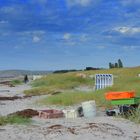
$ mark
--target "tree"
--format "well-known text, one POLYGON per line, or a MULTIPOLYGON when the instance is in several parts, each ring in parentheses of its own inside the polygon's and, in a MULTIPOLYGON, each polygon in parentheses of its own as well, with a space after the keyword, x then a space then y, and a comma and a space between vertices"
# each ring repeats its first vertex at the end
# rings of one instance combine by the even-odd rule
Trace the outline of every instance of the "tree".
POLYGON ((109 63, 109 68, 112 69, 110 68, 115 68, 115 65, 113 63, 109 63))
POLYGON ((115 68, 118 68, 118 63, 115 63, 115 68))
POLYGON ((115 64, 112 63, 111 65, 113 66, 110 67, 115 68, 115 64))
POLYGON ((119 68, 123 68, 123 64, 121 60, 122 59, 118 59, 118 66, 119 68))
POLYGON ((109 67, 111 70, 112 66, 111 61, 109 64, 109 67))

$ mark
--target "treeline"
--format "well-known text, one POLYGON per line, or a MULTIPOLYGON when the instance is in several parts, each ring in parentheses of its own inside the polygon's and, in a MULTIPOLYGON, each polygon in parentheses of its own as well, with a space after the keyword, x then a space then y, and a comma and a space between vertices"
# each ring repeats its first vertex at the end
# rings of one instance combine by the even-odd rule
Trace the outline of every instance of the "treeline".
MULTIPOLYGON (((83 70, 78 70, 74 69, 68 70, 57 70, 52 73, 66 73, 70 72, 83 71, 96 70, 103 70, 104 68, 88 67, 87 67, 83 70)), ((110 70, 112 68, 123 68, 123 64, 121 60, 119 59, 118 58, 118 62, 112 63, 110 61, 109 66, 110 70)))
POLYGON ((52 73, 63 73, 72 72, 79 71, 83 71, 81 70, 77 70, 74 69, 70 70, 57 70, 52 73))
POLYGON ((121 60, 122 59, 118 59, 118 62, 112 63, 110 61, 109 66, 110 69, 115 68, 123 68, 123 64, 121 60))
POLYGON ((86 71, 91 70, 100 70, 101 68, 90 67, 86 67, 85 71, 86 69, 86 71))
POLYGON ((86 69, 82 70, 78 70, 74 69, 70 70, 57 70, 52 73, 65 73, 70 72, 83 71, 96 70, 100 70, 104 68, 100 68, 90 67, 86 67, 86 69))

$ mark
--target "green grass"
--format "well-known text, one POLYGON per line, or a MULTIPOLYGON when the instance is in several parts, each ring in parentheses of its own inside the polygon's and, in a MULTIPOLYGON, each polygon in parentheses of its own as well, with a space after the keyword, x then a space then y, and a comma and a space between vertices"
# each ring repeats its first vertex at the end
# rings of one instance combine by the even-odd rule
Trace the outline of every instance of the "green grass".
POLYGON ((32 121, 28 118, 25 118, 20 116, 12 115, 10 116, 8 116, 0 117, 0 125, 13 124, 28 124, 32 121))
POLYGON ((60 91, 64 90, 73 89, 78 86, 87 85, 92 85, 93 83, 92 79, 88 78, 84 78, 78 77, 77 78, 76 73, 69 73, 65 74, 51 74, 41 79, 39 79, 33 82, 32 85, 33 89, 25 91, 24 93, 28 95, 33 95, 48 94, 56 91, 60 91))
POLYGON ((132 91, 130 90, 136 91, 136 95, 140 97, 140 77, 137 76, 140 72, 140 67, 137 67, 133 68, 127 68, 103 70, 89 71, 77 72, 73 72, 62 74, 50 74, 47 76, 41 79, 34 81, 32 84, 33 89, 24 92, 28 95, 51 94, 50 93, 57 91, 63 91, 64 93, 57 95, 56 95, 49 97, 43 101, 42 102, 46 104, 51 104, 70 105, 76 104, 78 103, 87 100, 92 100, 92 99, 96 100, 98 106, 99 105, 108 106, 111 104, 107 102, 109 101, 105 101, 104 93, 108 92, 109 91, 132 91), (70 90, 75 88, 76 87, 85 85, 93 87, 94 85, 94 79, 89 78, 89 75, 99 74, 97 73, 108 73, 113 74, 114 78, 114 85, 105 89, 89 93, 79 92, 67 92, 67 90, 70 90), (76 77, 77 73, 83 73, 87 75, 87 78, 76 77))
POLYGON ((12 80, 10 83, 15 86, 16 85, 21 85, 23 82, 20 80, 12 80))
POLYGON ((108 105, 106 106, 110 106, 110 102, 107 102, 102 94, 103 93, 99 93, 95 94, 92 92, 86 92, 88 93, 82 92, 78 92, 74 91, 76 92, 65 92, 57 95, 51 96, 48 97, 40 101, 41 105, 42 104, 48 105, 47 104, 55 105, 68 106, 80 103, 84 101, 93 100, 95 100, 98 106, 103 106, 101 107, 108 105))

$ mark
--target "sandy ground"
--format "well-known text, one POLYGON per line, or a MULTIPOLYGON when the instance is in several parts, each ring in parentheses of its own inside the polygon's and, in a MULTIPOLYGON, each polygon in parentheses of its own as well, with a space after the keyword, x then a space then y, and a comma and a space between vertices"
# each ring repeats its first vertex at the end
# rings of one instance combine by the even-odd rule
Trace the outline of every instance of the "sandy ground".
MULTIPOLYGON (((104 112, 98 111, 97 113, 97 117, 90 119, 83 118, 71 119, 67 119, 63 118, 59 119, 41 119, 37 117, 33 118, 33 123, 28 125, 12 125, 0 126, 0 140, 34 140, 107 140, 105 139, 112 140, 140 140, 140 125, 135 124, 127 120, 122 119, 120 118, 116 118, 104 116, 104 112)), ((36 104, 33 103, 39 99, 44 98, 44 96, 36 96, 38 97, 33 97, 24 99, 20 99, 12 101, 0 101, 0 115, 5 115, 21 110, 30 108, 39 110, 40 109, 52 108, 53 107, 40 106, 36 104)), ((23 96, 23 90, 28 89, 31 87, 27 85, 20 85, 22 86, 15 87, 9 88, 11 87, 0 87, 0 96, 23 96)))
MULTIPOLYGON (((25 109, 41 109, 41 107, 37 104, 35 104, 35 102, 42 98, 47 97, 45 96, 36 96, 32 97, 24 99, 20 99, 12 101, 0 101, 0 116, 5 116, 11 113, 25 109)), ((28 85, 19 85, 21 86, 11 87, 13 88, 6 86, 4 86, 0 87, 0 96, 3 97, 22 96, 20 97, 24 96, 23 91, 32 88, 28 85)))
POLYGON ((30 89, 31 87, 27 84, 22 84, 24 85, 20 85, 15 87, 11 87, 4 85, 0 85, 0 96, 6 96, 10 97, 18 95, 16 96, 23 96, 23 91, 26 90, 30 89))
POLYGON ((137 125, 130 122, 126 120, 116 118, 108 117, 95 117, 97 118, 89 119, 82 118, 74 119, 63 119, 43 120, 39 120, 38 118, 34 118, 34 122, 32 125, 24 126, 9 125, 2 127, 0 127, 0 139, 5 140, 56 140, 140 140, 140 126, 137 125))

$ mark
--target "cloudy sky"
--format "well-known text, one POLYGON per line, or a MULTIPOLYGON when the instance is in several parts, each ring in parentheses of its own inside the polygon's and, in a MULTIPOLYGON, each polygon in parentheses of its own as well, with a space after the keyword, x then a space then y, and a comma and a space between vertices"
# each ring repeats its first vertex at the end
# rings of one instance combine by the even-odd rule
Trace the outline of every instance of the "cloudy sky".
POLYGON ((140 0, 0 0, 0 69, 19 69, 42 70, 71 69, 82 69, 87 66, 98 67, 108 67, 108 63, 117 61, 120 58, 123 62, 125 66, 136 66, 140 65, 140 0))

